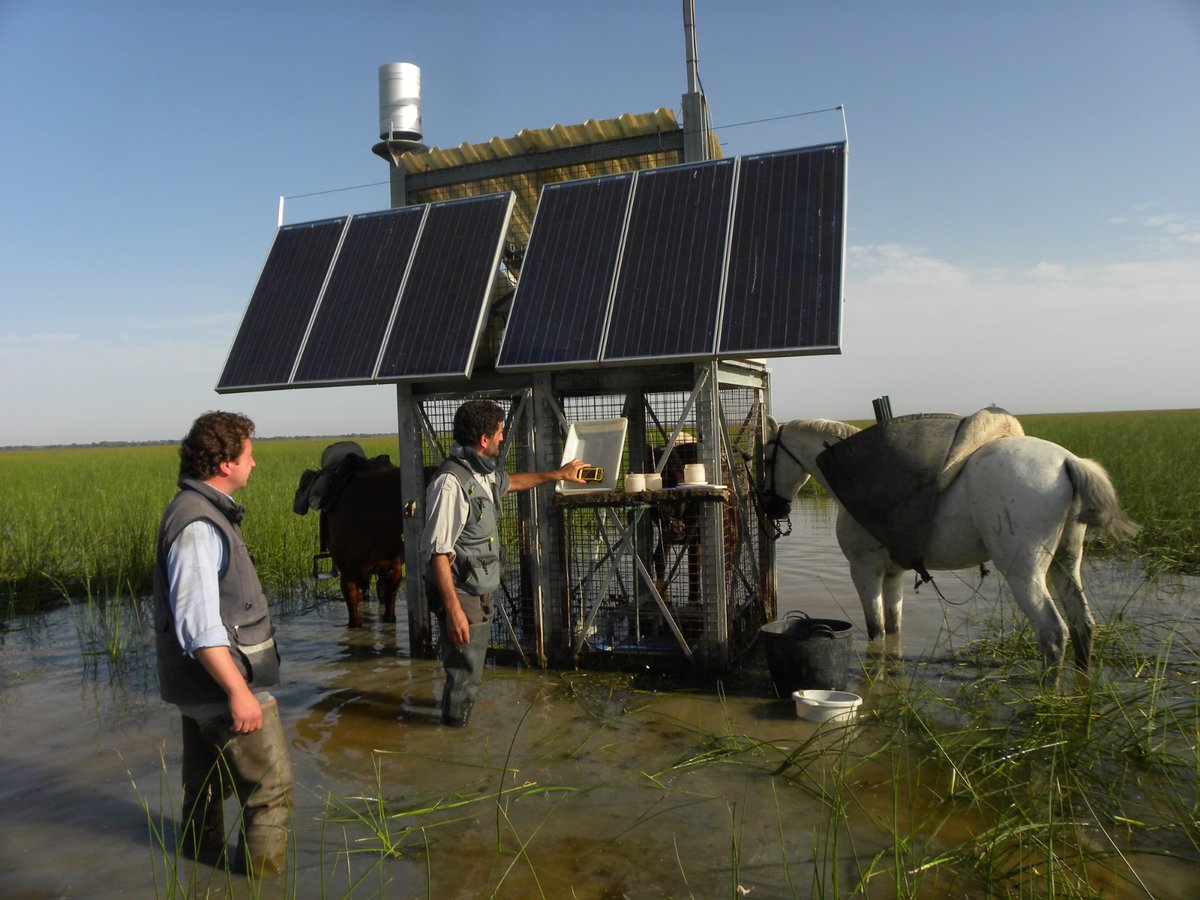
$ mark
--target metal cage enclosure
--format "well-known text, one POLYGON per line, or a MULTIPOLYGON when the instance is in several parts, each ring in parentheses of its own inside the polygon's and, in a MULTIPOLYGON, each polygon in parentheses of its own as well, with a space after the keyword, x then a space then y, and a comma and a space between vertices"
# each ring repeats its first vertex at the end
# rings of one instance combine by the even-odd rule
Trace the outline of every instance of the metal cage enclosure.
POLYGON ((625 368, 598 371, 475 378, 469 394, 398 384, 400 458, 406 503, 407 596, 412 653, 432 656, 436 637, 420 555, 427 484, 450 448, 453 414, 466 399, 490 398, 506 411, 502 464, 509 473, 557 468, 561 464, 568 423, 624 417, 629 421, 620 472, 661 472, 664 489, 628 494, 618 491, 557 492, 550 486, 505 494, 500 530, 506 563, 490 637, 495 655, 530 665, 622 667, 652 663, 657 667, 719 669, 736 665, 753 641, 760 625, 774 617, 774 545, 760 533, 755 489, 769 390, 767 369, 756 362, 717 363, 625 368), (702 462, 713 486, 681 487, 684 464, 702 462))

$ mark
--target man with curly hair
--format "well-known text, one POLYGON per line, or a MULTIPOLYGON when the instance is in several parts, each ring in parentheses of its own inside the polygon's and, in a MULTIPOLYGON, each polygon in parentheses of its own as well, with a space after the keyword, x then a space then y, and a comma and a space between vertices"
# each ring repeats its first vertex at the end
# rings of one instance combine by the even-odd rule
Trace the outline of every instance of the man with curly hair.
POLYGON ((442 703, 443 723, 465 727, 481 684, 493 612, 492 593, 500 587, 503 565, 498 525, 501 512, 501 497, 507 492, 524 490, 558 480, 580 483, 579 469, 587 464, 577 458, 553 471, 509 474, 497 464, 504 438, 504 409, 490 400, 470 400, 459 406, 454 418, 452 451, 428 486, 426 496, 426 521, 421 550, 432 605, 441 629, 441 655, 446 674, 442 703))
POLYGON ((157 664, 161 696, 182 712, 183 852, 205 862, 219 865, 225 851, 223 800, 235 792, 241 808, 241 838, 234 867, 257 875, 281 872, 286 858, 293 774, 277 704, 266 688, 278 683, 279 659, 267 603, 240 529, 245 509, 230 496, 245 487, 253 469, 253 421, 237 413, 209 412, 197 418, 181 444, 179 490, 162 517, 157 540, 154 588, 157 664))

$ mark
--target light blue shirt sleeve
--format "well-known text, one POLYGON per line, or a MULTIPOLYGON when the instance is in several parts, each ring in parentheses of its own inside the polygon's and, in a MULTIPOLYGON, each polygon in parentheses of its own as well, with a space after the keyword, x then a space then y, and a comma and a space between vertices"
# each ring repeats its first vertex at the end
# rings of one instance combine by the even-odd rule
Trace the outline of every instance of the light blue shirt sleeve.
POLYGON ((229 646, 228 635, 220 615, 219 575, 228 563, 228 550, 221 532, 209 521, 201 519, 187 525, 167 551, 167 569, 170 601, 174 619, 176 636, 185 652, 193 654, 196 649, 213 646, 229 646))
POLYGON ((422 562, 427 565, 433 554, 448 554, 452 563, 455 556, 454 544, 465 526, 470 512, 470 506, 456 477, 447 473, 437 477, 427 489, 426 525, 422 535, 421 554, 422 562))

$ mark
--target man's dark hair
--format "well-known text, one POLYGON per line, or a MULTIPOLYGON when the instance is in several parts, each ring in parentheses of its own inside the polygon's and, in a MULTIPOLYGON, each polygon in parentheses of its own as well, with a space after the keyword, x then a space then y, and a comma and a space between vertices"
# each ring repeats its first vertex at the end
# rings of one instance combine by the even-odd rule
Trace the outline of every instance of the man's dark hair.
POLYGON ((246 416, 236 413, 216 411, 203 414, 194 421, 188 434, 181 442, 179 450, 181 477, 205 480, 219 473, 220 462, 235 461, 241 456, 247 439, 251 438, 254 432, 254 423, 246 416))
POLYGON ((493 433, 503 424, 505 417, 504 409, 491 400, 471 400, 462 404, 455 413, 453 428, 453 435, 455 442, 464 447, 473 447, 481 436, 493 433))

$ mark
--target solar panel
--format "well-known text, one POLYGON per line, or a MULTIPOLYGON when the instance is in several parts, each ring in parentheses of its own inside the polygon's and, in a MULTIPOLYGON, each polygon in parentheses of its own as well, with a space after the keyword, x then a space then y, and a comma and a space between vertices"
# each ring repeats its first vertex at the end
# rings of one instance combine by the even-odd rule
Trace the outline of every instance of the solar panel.
POLYGON ((381 381, 471 375, 478 338, 485 320, 490 290, 497 269, 513 203, 513 193, 503 193, 430 204, 422 232, 374 378, 381 381))
POLYGON ((363 381, 371 378, 409 265, 426 210, 424 205, 356 216, 352 218, 302 352, 293 383, 319 382, 324 384, 363 381))
POLYGON ((720 356, 760 356, 836 349, 839 344, 843 272, 846 145, 836 145, 742 157, 730 241, 729 266, 721 321, 720 356))
POLYGON ((632 172, 599 178, 548 184, 543 186, 496 368, 597 363, 634 176, 632 172))
MULTIPOLYGON (((546 185, 543 190, 496 367, 502 370, 837 351, 839 339, 845 236, 846 145, 842 143, 546 185)), ((220 391, 471 376, 514 197, 503 193, 280 227, 216 387, 220 391)))
POLYGON ((290 380, 295 361, 313 312, 319 300, 345 228, 347 216, 334 219, 281 227, 278 231, 217 385, 218 392, 285 386, 290 380))
POLYGON ((736 163, 736 158, 638 172, 603 352, 603 361, 631 361, 715 355, 718 313, 736 163))

